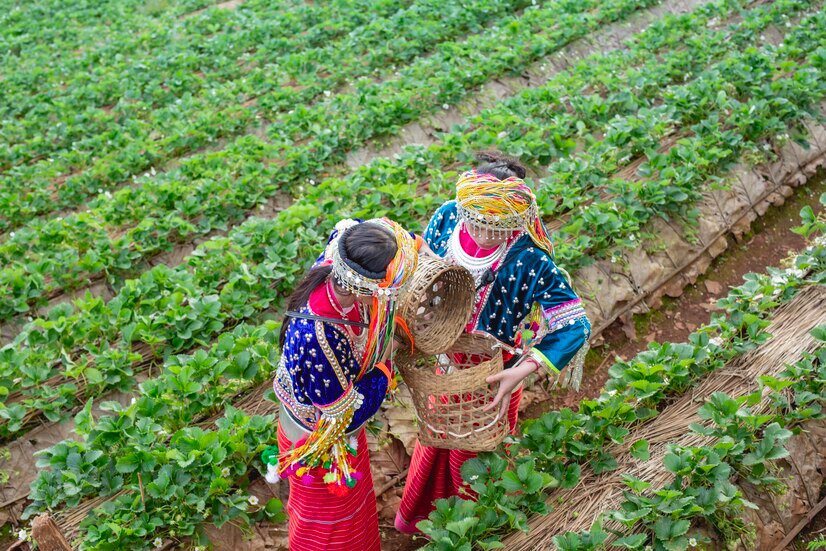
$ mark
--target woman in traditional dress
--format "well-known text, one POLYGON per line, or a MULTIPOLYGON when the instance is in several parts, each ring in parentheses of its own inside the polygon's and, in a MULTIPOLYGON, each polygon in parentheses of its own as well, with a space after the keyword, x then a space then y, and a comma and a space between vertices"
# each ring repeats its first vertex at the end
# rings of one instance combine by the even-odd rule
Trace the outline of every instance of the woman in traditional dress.
POLYGON ((262 456, 268 469, 267 480, 271 482, 287 477, 291 486, 288 504, 290 549, 303 551, 380 550, 377 512, 364 425, 378 410, 393 383, 388 360, 392 352, 395 326, 407 327, 395 317, 396 302, 416 268, 421 240, 385 218, 362 222, 349 220, 338 223, 324 252, 290 297, 281 335, 282 354, 273 387, 280 403, 277 447, 269 447, 262 456))
MULTIPOLYGON (((487 379, 488 383, 499 384, 495 399, 487 408, 499 407, 501 416, 507 414, 511 430, 515 430, 523 379, 540 369, 548 372, 562 384, 578 385, 590 330, 590 323, 566 273, 555 264, 552 245, 540 220, 535 195, 524 182, 525 170, 516 160, 488 152, 479 156, 482 166, 463 174, 457 184, 456 199, 443 204, 432 218, 423 237, 434 253, 451 263, 468 268, 477 283, 476 300, 467 332, 492 336, 502 347, 505 370, 487 379)), ((427 447, 417 442, 395 524, 399 532, 417 533, 416 523, 426 518, 434 508, 433 501, 457 494, 463 483, 460 471, 461 465, 475 453, 427 447)))

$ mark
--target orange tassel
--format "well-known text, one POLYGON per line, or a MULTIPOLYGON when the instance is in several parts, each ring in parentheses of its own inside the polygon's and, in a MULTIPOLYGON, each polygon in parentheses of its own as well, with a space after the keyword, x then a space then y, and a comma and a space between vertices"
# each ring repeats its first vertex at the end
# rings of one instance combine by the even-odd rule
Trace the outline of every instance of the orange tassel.
POLYGON ((400 327, 409 340, 410 344, 410 352, 413 353, 414 349, 414 338, 411 332, 407 323, 402 316, 398 315, 394 317, 396 324, 400 327))

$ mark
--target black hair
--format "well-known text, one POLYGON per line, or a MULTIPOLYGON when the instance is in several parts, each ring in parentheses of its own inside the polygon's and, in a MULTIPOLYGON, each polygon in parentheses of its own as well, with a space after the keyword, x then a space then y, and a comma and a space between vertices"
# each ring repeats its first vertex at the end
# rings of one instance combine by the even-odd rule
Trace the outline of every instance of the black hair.
POLYGON ((482 174, 490 174, 502 180, 512 177, 516 177, 521 179, 525 178, 527 172, 525 168, 518 159, 503 154, 496 151, 484 151, 476 154, 476 160, 482 163, 476 168, 476 172, 482 174))
MULTIPOLYGON (((397 247, 394 235, 378 225, 367 223, 361 223, 347 229, 341 237, 341 241, 346 257, 350 263, 362 268, 364 272, 383 273, 396 255, 397 247)), ((296 311, 308 302, 311 292, 325 282, 332 272, 332 265, 325 265, 311 268, 289 296, 287 302, 287 310, 296 311)), ((285 336, 289 318, 285 316, 282 323, 279 341, 283 347, 285 341, 285 336)))

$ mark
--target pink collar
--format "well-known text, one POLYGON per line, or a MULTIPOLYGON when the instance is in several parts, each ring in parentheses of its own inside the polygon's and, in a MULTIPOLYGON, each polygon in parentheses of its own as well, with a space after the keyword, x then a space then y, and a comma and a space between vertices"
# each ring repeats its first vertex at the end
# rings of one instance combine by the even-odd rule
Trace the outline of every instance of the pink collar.
MULTIPOLYGON (((336 319, 344 319, 338 310, 342 308, 337 303, 335 306, 331 303, 326 290, 326 284, 322 284, 312 291, 309 298, 309 307, 316 315, 336 319)), ((346 314, 346 319, 353 321, 361 321, 359 307, 354 307, 346 314)), ((352 327, 355 334, 360 334, 361 328, 352 327)), ((333 295, 333 300, 336 300, 335 295, 333 295)))
POLYGON ((496 246, 489 248, 483 248, 478 245, 464 224, 461 224, 459 231, 459 243, 463 251, 474 258, 483 258, 492 254, 498 247, 496 246))

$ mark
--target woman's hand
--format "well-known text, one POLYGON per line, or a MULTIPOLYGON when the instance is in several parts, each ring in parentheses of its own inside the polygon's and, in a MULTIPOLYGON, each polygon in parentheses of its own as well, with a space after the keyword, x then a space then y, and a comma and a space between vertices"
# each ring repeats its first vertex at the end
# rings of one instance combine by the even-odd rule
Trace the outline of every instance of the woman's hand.
POLYGON ((511 394, 528 375, 536 371, 539 367, 538 363, 532 358, 528 357, 513 368, 505 369, 499 373, 491 376, 485 380, 490 384, 499 382, 497 393, 493 401, 482 409, 487 412, 500 404, 500 416, 506 414, 509 404, 511 394))
POLYGON ((425 241, 422 241, 421 247, 419 249, 419 254, 421 254, 432 257, 433 258, 440 258, 436 255, 425 241))

